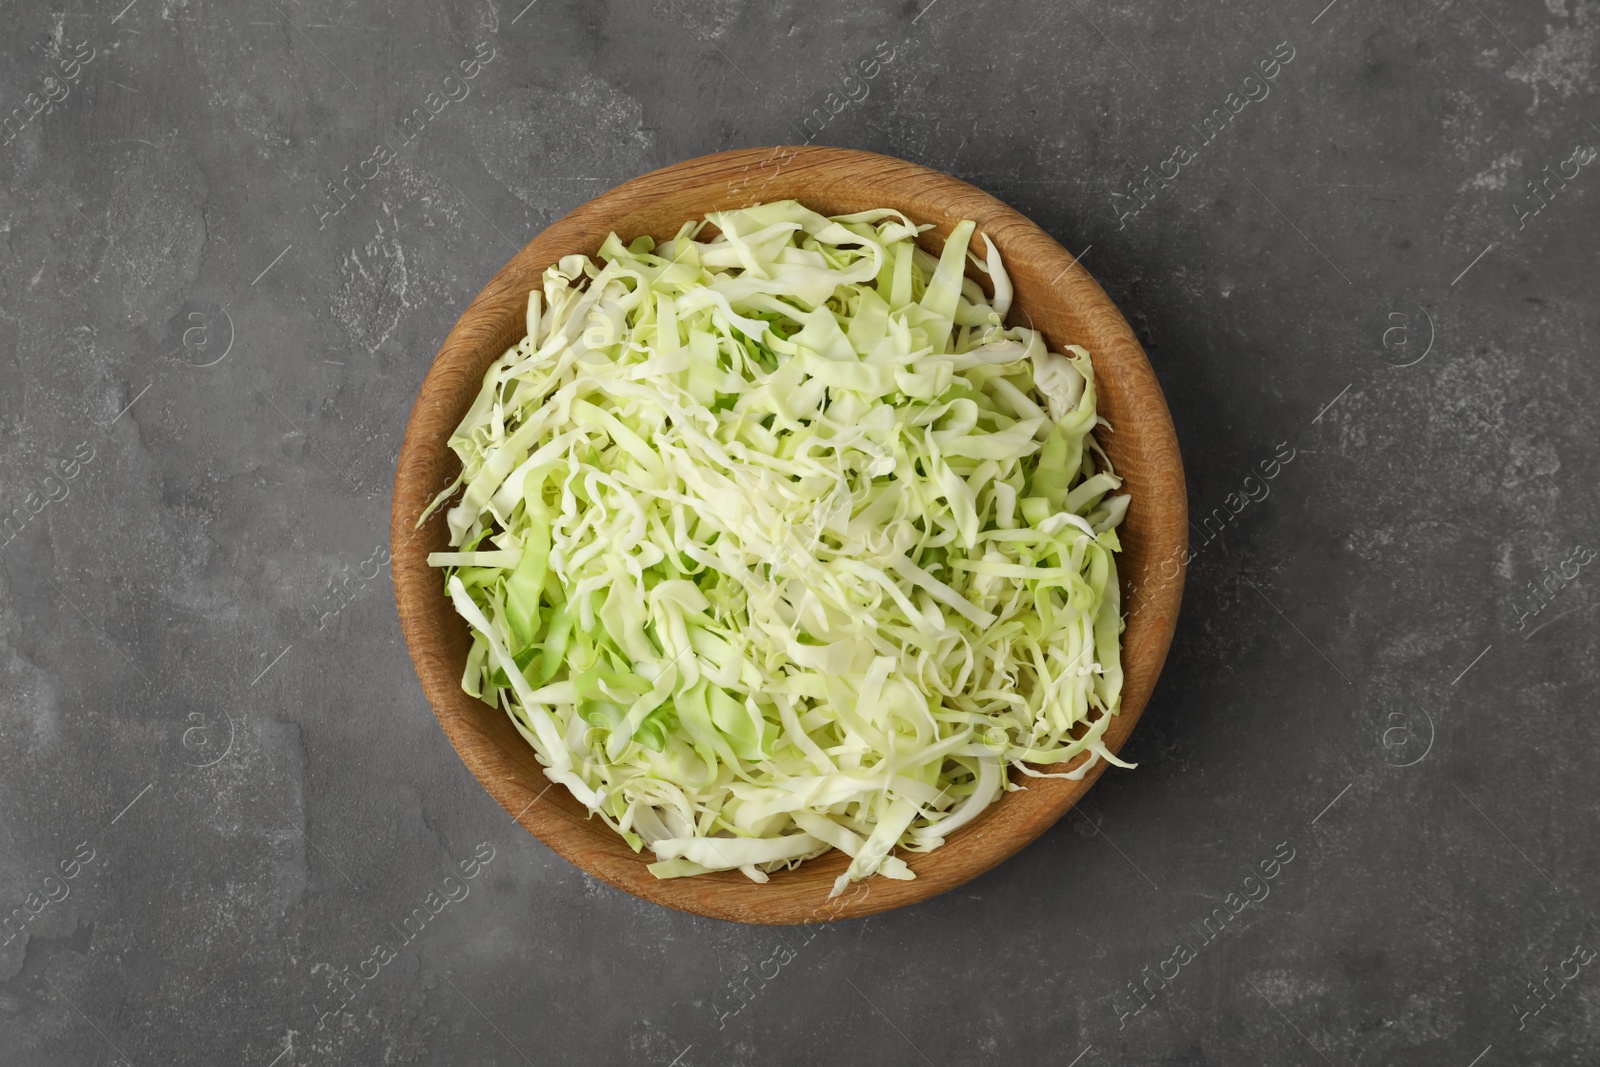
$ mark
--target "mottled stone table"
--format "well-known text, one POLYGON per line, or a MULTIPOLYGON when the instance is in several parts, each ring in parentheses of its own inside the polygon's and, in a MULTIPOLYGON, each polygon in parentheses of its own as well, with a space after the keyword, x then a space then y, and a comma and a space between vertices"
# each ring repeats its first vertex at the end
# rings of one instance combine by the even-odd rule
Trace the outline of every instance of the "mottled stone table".
POLYGON ((1594 0, 1193 4, 963 2, 738 4, 729 0, 427 4, 116 2, 7 5, 0 55, 0 707, 0 1062, 9 1065, 605 1064, 1580 1065, 1600 1056, 1596 683, 1596 280, 1599 5, 1594 0), (1079 812, 995 872, 920 907, 820 929, 751 929, 670 913, 585 878, 515 826, 461 766, 422 699, 397 627, 383 550, 394 457, 413 395, 454 315, 515 247, 580 201, 640 171, 719 148, 806 140, 886 151, 954 173, 1014 203, 1069 246, 1129 314, 1166 388, 1187 460, 1195 543, 1184 614, 1162 684, 1126 752, 1140 768, 1107 775, 1079 812))

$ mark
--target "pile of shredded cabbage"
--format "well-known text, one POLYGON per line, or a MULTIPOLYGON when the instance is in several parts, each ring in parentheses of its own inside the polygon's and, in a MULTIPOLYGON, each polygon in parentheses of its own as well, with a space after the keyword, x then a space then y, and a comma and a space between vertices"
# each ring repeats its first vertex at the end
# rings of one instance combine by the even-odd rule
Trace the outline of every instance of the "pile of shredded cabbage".
POLYGON ((937 259, 914 243, 921 227, 890 208, 828 218, 790 201, 707 215, 664 243, 608 237, 597 257, 564 256, 529 297, 526 337, 489 366, 482 390, 450 442, 464 470, 429 510, 463 493, 447 514, 452 550, 429 556, 474 636, 462 688, 508 713, 552 778, 655 861, 648 869, 661 878, 737 869, 753 879, 837 847, 853 859, 833 890, 870 875, 914 877, 892 850, 931 851, 1010 788, 1007 772, 1088 757, 1065 777, 1081 777, 1097 757, 1119 764, 1101 739, 1120 702, 1119 599, 1113 554, 1128 499, 1097 442, 1094 376, 1088 352, 1050 353, 1036 330, 1003 326, 1013 291, 993 242, 982 259, 969 251, 975 223, 957 224, 937 259), (989 278, 993 298, 965 274, 968 262, 989 278))

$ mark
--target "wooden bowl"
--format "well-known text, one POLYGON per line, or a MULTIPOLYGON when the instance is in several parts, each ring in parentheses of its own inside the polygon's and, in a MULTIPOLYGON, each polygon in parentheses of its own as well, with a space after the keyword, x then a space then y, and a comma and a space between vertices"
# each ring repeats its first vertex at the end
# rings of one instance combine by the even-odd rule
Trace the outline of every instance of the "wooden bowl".
POLYGON ((544 269, 565 253, 594 254, 608 233, 669 239, 684 220, 701 218, 709 211, 792 197, 827 215, 891 205, 934 228, 922 236, 924 247, 936 254, 955 222, 969 218, 1000 247, 1015 287, 1012 319, 1041 329, 1053 351, 1075 342, 1091 351, 1101 412, 1114 429, 1097 434, 1133 500, 1119 535, 1124 548, 1118 562, 1127 621, 1122 654, 1125 675, 1121 711, 1104 737, 1111 751, 1121 749, 1152 692, 1174 631, 1187 555, 1185 486, 1175 434, 1159 384, 1128 323, 1085 269, 1040 228, 992 195, 937 171, 884 155, 826 147, 748 148, 699 157, 635 178, 587 202, 547 228, 500 269, 461 317, 442 345, 415 403, 398 459, 391 526, 394 587, 402 627, 422 686, 444 730, 465 764, 507 812, 550 847, 586 872, 647 900, 719 919, 756 923, 795 924, 871 914, 923 899, 967 881, 1011 856, 1063 816, 1107 766, 1101 761, 1081 781, 1029 779, 932 853, 901 854, 917 877, 909 882, 870 878, 830 903, 827 893, 849 859, 837 850, 755 884, 736 871, 659 881, 646 870, 649 854, 637 854, 601 820, 591 819, 565 788, 551 788, 530 747, 501 712, 467 696, 460 688, 470 633, 443 593, 440 573, 426 566, 427 553, 447 548, 443 508, 417 529, 416 517, 460 469, 446 442, 479 390, 486 366, 525 334, 525 306, 544 269))

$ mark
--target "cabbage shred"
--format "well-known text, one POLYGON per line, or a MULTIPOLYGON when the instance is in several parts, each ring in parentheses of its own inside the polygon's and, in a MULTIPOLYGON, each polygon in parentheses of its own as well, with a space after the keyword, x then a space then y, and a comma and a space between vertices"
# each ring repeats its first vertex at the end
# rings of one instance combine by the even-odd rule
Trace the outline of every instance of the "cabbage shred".
POLYGON ((595 259, 570 254, 548 269, 529 299, 527 336, 489 366, 481 392, 450 441, 463 472, 432 508, 462 494, 447 515, 452 550, 429 556, 473 636, 462 688, 507 713, 553 779, 655 861, 649 869, 661 878, 737 869, 755 880, 836 847, 853 858, 833 890, 870 875, 914 877, 895 850, 930 851, 1014 785, 1007 768, 1031 775, 1088 754, 1066 777, 1080 778, 1097 758, 1121 765, 1102 738, 1120 703, 1120 612, 1114 553, 1128 499, 1096 439, 1095 372, 1085 349, 1051 353, 1037 330, 1003 325, 1013 292, 996 246, 975 255, 973 222, 957 224, 937 259, 915 243, 921 227, 889 208, 828 218, 790 201, 707 215, 664 243, 608 237, 595 259), (991 281, 992 298, 967 273, 968 262, 991 281))

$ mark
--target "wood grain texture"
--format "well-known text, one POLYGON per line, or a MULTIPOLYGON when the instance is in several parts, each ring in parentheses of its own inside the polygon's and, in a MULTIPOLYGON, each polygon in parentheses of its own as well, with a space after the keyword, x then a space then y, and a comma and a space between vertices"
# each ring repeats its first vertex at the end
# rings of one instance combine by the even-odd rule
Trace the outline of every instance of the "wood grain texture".
POLYGON ((428 552, 447 548, 443 509, 419 528, 415 519, 460 469, 446 442, 479 389, 486 366, 524 335, 526 299, 547 266, 566 253, 594 254, 608 233, 669 239, 683 222, 715 210, 792 197, 827 215, 892 205, 919 222, 935 224, 920 242, 936 254, 955 222, 969 218, 1001 248, 1016 291, 1011 319, 1041 329, 1053 351, 1075 342, 1091 351, 1102 413, 1114 430, 1097 434, 1133 499, 1120 533, 1124 549, 1118 561, 1127 628, 1123 638, 1124 685, 1121 712, 1104 737, 1112 752, 1121 749, 1153 690, 1173 633, 1182 592, 1187 542, 1185 486, 1175 433, 1158 381, 1128 324, 1089 273, 1039 227, 991 195, 942 173, 895 158, 841 148, 748 148, 700 157, 630 180, 579 207, 544 231, 500 270, 467 309, 443 343, 415 403, 399 456, 391 516, 393 577, 400 621, 421 683, 440 723, 467 767, 509 814, 558 853, 594 876, 640 897, 685 911, 731 921, 794 924, 872 914, 923 899, 961 884, 1015 853, 1063 816, 1105 770, 1101 762, 1080 781, 1030 779, 930 854, 901 854, 918 877, 906 882, 874 878, 830 904, 826 895, 849 858, 835 851, 756 885, 735 871, 661 882, 647 872, 648 854, 635 854, 608 826, 588 815, 564 788, 551 788, 529 747, 503 714, 469 697, 459 688, 469 642, 468 630, 442 592, 441 574, 425 565, 428 552))

